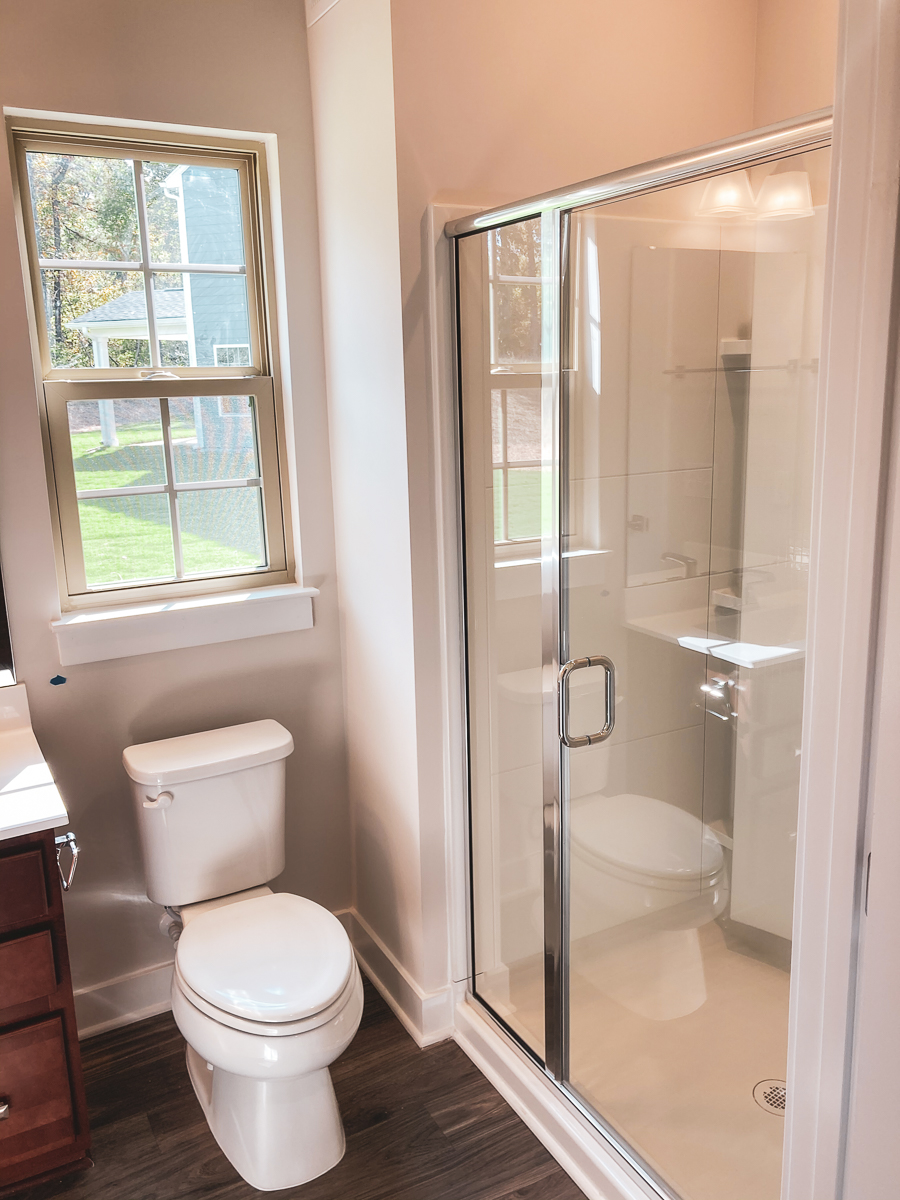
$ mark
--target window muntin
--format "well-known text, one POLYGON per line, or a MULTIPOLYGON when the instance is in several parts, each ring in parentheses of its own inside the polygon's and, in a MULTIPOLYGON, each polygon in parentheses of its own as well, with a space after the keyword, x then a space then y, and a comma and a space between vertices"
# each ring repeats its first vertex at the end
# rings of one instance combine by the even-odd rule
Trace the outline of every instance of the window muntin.
POLYGON ((492 463, 495 546, 512 555, 524 552, 523 543, 536 543, 542 534, 542 505, 546 504, 545 490, 549 483, 542 465, 541 428, 541 403, 547 331, 543 327, 543 288, 548 281, 542 278, 543 246, 540 218, 489 232, 486 239, 490 359, 490 382, 492 437, 492 463))
POLYGON ((542 496, 543 478, 541 452, 541 387, 500 386, 491 388, 492 444, 495 526, 494 539, 496 545, 540 539, 542 530, 542 496))

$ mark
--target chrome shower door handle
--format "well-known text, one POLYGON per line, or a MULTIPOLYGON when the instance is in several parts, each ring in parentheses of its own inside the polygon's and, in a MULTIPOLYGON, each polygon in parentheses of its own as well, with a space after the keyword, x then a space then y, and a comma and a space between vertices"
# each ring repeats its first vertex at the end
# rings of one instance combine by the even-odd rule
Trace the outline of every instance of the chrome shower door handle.
POLYGON ((559 673, 557 689, 558 721, 559 741, 568 748, 574 748, 598 744, 607 739, 613 731, 615 723, 615 666, 611 659, 602 655, 573 659, 564 664, 559 673), (568 728, 568 679, 575 671, 591 667, 601 667, 605 670, 606 686, 605 692, 606 718, 603 728, 595 733, 584 735, 570 735, 568 728))

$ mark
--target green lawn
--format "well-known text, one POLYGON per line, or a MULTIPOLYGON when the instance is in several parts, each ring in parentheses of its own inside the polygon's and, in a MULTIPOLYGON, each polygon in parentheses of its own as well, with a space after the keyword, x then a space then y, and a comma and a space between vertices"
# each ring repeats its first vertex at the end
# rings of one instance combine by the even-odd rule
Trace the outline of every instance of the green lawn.
MULTIPOLYGON (((79 500, 79 513, 88 586, 141 579, 166 578, 174 575, 174 557, 168 499, 164 494, 79 500)), ((150 422, 141 424, 122 424, 117 428, 118 447, 103 447, 98 429, 71 433, 71 440, 77 488, 81 491, 165 483, 165 463, 159 423, 150 422)), ((222 537, 207 537, 182 527, 181 537, 184 563, 187 572, 226 571, 258 566, 261 555, 238 544, 257 541, 249 505, 250 493, 241 488, 242 495, 230 490, 193 493, 189 523, 205 532, 207 525, 222 529, 222 537)), ((172 422, 173 441, 193 439, 196 433, 191 422, 172 422)))
MULTIPOLYGON (((161 425, 157 422, 138 423, 129 424, 117 423, 116 432, 120 447, 135 444, 146 444, 161 440, 161 425)), ((108 454, 116 452, 117 447, 103 447, 99 429, 70 433, 73 457, 80 458, 93 451, 108 454)), ((193 422, 175 419, 171 424, 173 438, 194 438, 196 434, 193 422)))
MULTIPOLYGON (((539 467, 511 467, 508 472, 507 505, 508 536, 512 540, 540 538, 542 533, 542 508, 549 514, 549 495, 542 497, 542 492, 549 487, 550 475, 539 467)), ((495 541, 503 541, 502 520, 502 471, 494 469, 494 507, 495 541)))
MULTIPOLYGON (((165 482, 165 466, 160 423, 144 423, 120 426, 117 430, 119 446, 103 447, 99 430, 72 433, 70 437, 76 476, 76 487, 80 490, 94 490, 165 482)), ((172 422, 172 439, 195 438, 195 432, 193 424, 172 422)))
MULTIPOLYGON (((90 586, 111 582, 170 577, 174 574, 173 544, 168 517, 168 502, 166 496, 125 497, 120 501, 86 500, 79 501, 79 508, 87 581, 90 586), (106 505, 113 503, 123 506, 128 500, 161 501, 160 510, 146 516, 159 516, 158 520, 141 517, 137 512, 111 511, 106 505)), ((257 565, 260 557, 187 532, 182 532, 182 545, 186 568, 194 571, 251 568, 257 565)))

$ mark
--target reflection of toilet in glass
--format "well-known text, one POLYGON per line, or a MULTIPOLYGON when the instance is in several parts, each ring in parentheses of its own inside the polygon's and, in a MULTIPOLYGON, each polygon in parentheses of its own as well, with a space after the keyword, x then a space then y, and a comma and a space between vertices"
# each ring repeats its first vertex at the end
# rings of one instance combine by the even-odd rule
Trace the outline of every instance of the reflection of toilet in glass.
POLYGON ((666 1020, 692 1013, 707 1000, 698 929, 722 912, 728 900, 728 882, 723 849, 712 831, 695 816, 664 801, 647 796, 628 794, 609 796, 594 791, 570 801, 571 942, 572 969, 605 994, 633 1012, 652 1019, 666 1020))

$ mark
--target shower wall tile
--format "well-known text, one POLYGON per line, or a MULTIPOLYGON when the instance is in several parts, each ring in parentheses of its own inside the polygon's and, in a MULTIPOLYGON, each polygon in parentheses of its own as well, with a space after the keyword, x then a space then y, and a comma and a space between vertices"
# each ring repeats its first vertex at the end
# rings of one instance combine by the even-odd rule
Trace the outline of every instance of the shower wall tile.
POLYGON ((639 794, 653 797, 674 805, 700 818, 703 783, 703 725, 699 724, 691 727, 615 745, 610 744, 609 779, 606 789, 607 794, 639 794))
POLYGON ((637 473, 712 467, 717 349, 718 251, 634 246, 632 258, 631 317, 629 379, 628 472, 637 473))
POLYGON ((712 471, 708 469, 654 473, 631 476, 627 482, 627 509, 630 524, 627 530, 627 587, 643 584, 707 574, 709 569, 712 471), (695 561, 686 566, 663 558, 669 554, 677 554, 695 561))

